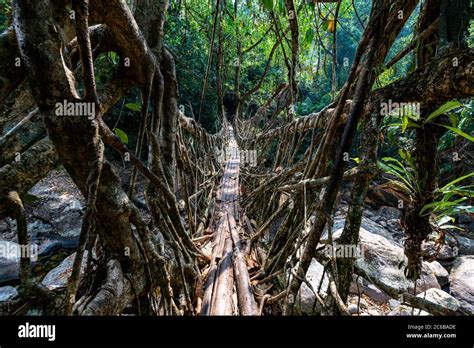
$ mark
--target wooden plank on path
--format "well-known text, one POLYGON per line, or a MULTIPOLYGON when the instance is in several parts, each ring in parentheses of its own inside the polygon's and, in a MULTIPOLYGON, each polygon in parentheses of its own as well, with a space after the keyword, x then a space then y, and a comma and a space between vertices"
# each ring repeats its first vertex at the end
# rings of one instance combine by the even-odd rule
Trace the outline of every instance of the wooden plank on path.
POLYGON ((239 201, 240 187, 239 181, 240 157, 238 146, 234 136, 233 129, 229 125, 228 134, 228 147, 225 152, 232 155, 227 159, 217 198, 219 204, 214 213, 219 214, 213 238, 213 246, 210 267, 207 278, 201 311, 201 315, 232 315, 234 311, 233 306, 234 284, 237 292, 238 306, 241 315, 258 315, 258 310, 251 286, 247 266, 241 248, 241 244, 238 232, 240 217, 239 201))

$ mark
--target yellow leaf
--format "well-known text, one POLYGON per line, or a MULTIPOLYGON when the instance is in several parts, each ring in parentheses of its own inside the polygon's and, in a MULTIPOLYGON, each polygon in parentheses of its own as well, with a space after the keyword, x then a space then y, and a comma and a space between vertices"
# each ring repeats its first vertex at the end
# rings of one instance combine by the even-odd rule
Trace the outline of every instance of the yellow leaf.
POLYGON ((330 31, 332 33, 336 32, 335 31, 335 20, 328 20, 328 31, 330 31))

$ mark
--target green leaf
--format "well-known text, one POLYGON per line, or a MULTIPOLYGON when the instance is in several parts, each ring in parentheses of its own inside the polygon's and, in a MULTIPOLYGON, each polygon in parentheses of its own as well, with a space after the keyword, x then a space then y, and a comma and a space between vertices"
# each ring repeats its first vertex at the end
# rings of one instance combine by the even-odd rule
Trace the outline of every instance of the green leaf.
POLYGON ((126 106, 125 107, 133 111, 140 112, 141 110, 141 106, 139 104, 135 103, 128 103, 124 105, 126 106))
POLYGON ((402 122, 400 123, 396 123, 388 125, 391 127, 401 127, 402 129, 402 133, 403 133, 409 128, 420 128, 422 127, 418 124, 410 121, 410 118, 414 119, 417 117, 415 116, 404 115, 402 118, 402 122))
POLYGON ((124 144, 128 144, 129 138, 128 140, 128 135, 122 130, 118 128, 114 128, 114 132, 120 139, 124 144))
POLYGON ((22 202, 25 203, 29 204, 33 204, 41 199, 40 198, 40 197, 30 194, 26 193, 22 198, 22 202))
POLYGON ((322 29, 325 31, 327 31, 329 26, 329 22, 328 20, 324 20, 322 25, 322 29))
POLYGON ((472 142, 474 142, 474 137, 469 135, 458 128, 444 125, 438 124, 436 124, 454 132, 455 133, 467 139, 472 142))
POLYGON ((278 10, 280 14, 284 14, 285 12, 285 5, 284 0, 280 0, 278 3, 278 10))
POLYGON ((311 44, 313 42, 314 36, 314 32, 312 28, 311 28, 307 30, 305 36, 305 40, 306 44, 311 44))
POLYGON ((465 175, 454 180, 450 182, 440 189, 440 191, 444 191, 450 187, 450 186, 455 185, 455 184, 468 178, 474 176, 474 173, 470 173, 470 174, 465 175))
POLYGON ((456 230, 464 231, 464 229, 454 225, 449 224, 445 224, 441 226, 438 226, 439 228, 444 230, 445 229, 458 229, 456 230))
POLYGON ((406 171, 405 167, 404 166, 401 162, 396 159, 392 157, 385 157, 381 159, 386 162, 393 162, 397 164, 398 166, 398 170, 405 173, 406 171))
POLYGON ((273 11, 274 7, 274 3, 273 0, 262 0, 263 5, 267 10, 272 11, 273 11))
POLYGON ((402 148, 398 150, 398 152, 401 158, 406 161, 409 160, 410 156, 409 152, 406 150, 402 148))
POLYGON ((431 213, 438 211, 443 208, 448 208, 453 207, 466 200, 466 197, 464 197, 460 199, 452 202, 439 202, 439 201, 428 204, 423 207, 420 212, 420 215, 423 215, 423 213, 432 208, 431 213))
POLYGON ((416 123, 412 122, 408 122, 408 127, 411 128, 422 128, 421 126, 416 123))
POLYGON ((401 180, 403 181, 404 185, 406 185, 407 189, 407 193, 410 193, 414 191, 414 189, 410 182, 406 179, 404 175, 400 174, 400 168, 381 162, 378 162, 380 167, 387 173, 395 176, 401 180))
POLYGON ((435 111, 428 116, 424 123, 427 123, 435 119, 435 118, 448 112, 459 107, 463 106, 463 104, 457 101, 451 101, 444 104, 435 111))
POLYGON ((451 124, 451 126, 455 127, 459 127, 458 126, 459 119, 457 115, 453 113, 449 113, 448 116, 450 120, 451 124))
POLYGON ((408 126, 409 120, 407 116, 404 116, 402 119, 402 132, 403 134, 406 130, 408 126))
POLYGON ((393 128, 387 131, 387 135, 390 143, 394 144, 395 142, 396 144, 396 140, 395 135, 396 135, 393 130, 393 128))

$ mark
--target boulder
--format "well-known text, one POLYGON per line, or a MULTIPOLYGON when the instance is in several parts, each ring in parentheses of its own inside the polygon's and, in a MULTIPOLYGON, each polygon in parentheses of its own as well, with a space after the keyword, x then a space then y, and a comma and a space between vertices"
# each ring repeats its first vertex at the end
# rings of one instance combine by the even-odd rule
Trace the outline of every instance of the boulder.
MULTIPOLYGON (((417 295, 417 297, 422 298, 426 300, 444 307, 444 308, 455 311, 459 309, 460 305, 458 301, 454 297, 443 291, 435 288, 431 288, 424 292, 417 295)), ((411 316, 412 314, 416 316, 427 316, 432 314, 425 311, 405 305, 398 305, 391 311, 389 315, 398 316, 411 316)))
POLYGON ((451 261, 455 259, 458 255, 458 248, 453 246, 449 244, 443 244, 440 249, 436 242, 436 235, 432 234, 422 243, 422 253, 423 257, 427 258, 431 258, 436 257, 437 260, 444 261, 451 261))
POLYGON ((20 257, 24 254, 29 255, 32 267, 37 260, 38 254, 38 245, 35 243, 29 245, 29 251, 18 244, 14 242, 10 241, 0 240, 0 284, 6 282, 14 280, 18 280, 20 277, 19 273, 20 261, 20 257))
POLYGON ((11 286, 7 286, 3 287, 0 287, 0 302, 5 302, 10 301, 17 297, 18 296, 18 292, 16 288, 11 286))
POLYGON ((389 302, 389 306, 391 310, 392 310, 399 306, 400 304, 401 306, 401 302, 397 300, 393 299, 390 299, 389 302))
POLYGON ((0 283, 19 279, 19 265, 20 261, 19 246, 17 243, 2 240, 0 243, 0 283))
POLYGON ((358 308, 357 304, 352 303, 350 304, 349 304, 347 308, 349 313, 352 314, 357 314, 358 312, 358 308))
MULTIPOLYGON (((53 269, 46 275, 41 283, 51 290, 67 287, 67 283, 72 271, 72 268, 75 256, 75 252, 63 260, 60 265, 53 269)), ((81 274, 83 273, 87 263, 87 251, 85 251, 81 267, 81 274)))
POLYGON ((359 277, 358 281, 359 285, 357 287, 357 283, 354 279, 350 287, 350 293, 355 294, 359 293, 364 294, 369 297, 373 300, 379 303, 384 304, 389 302, 390 297, 374 285, 365 279, 361 277, 359 277))
POLYGON ((426 263, 428 267, 432 270, 437 280, 441 287, 446 286, 449 282, 449 274, 447 270, 438 262, 436 261, 432 261, 434 262, 428 262, 426 263))
POLYGON ((462 255, 474 255, 474 239, 469 238, 461 236, 456 236, 457 242, 458 242, 459 254, 462 255))
POLYGON ((51 238, 55 239, 56 235, 66 238, 78 238, 82 222, 85 201, 65 170, 52 170, 48 176, 36 184, 29 192, 40 199, 38 201, 30 205, 31 213, 33 217, 30 214, 29 219, 37 227, 29 226, 29 230, 33 238, 42 237, 51 238), (33 218, 38 215, 41 219, 33 218))
POLYGON ((439 289, 432 288, 424 292, 417 295, 417 297, 423 298, 433 303, 437 304, 453 311, 457 311, 460 306, 459 302, 452 296, 444 291, 439 289))
POLYGON ((474 314, 474 256, 460 256, 454 263, 449 277, 450 283, 450 294, 459 301, 461 308, 471 314, 474 314))
MULTIPOLYGON (((361 221, 361 228, 374 234, 382 236, 395 243, 402 247, 402 239, 403 235, 400 229, 395 229, 391 228, 391 223, 384 226, 382 224, 364 216, 361 221)), ((345 220, 345 216, 334 220, 333 227, 333 238, 337 238, 341 233, 344 226, 345 220)), ((325 229, 323 234, 321 238, 321 242, 326 243, 328 236, 327 229, 325 229)))
POLYGON ((390 297, 374 285, 369 282, 365 281, 363 293, 375 301, 382 304, 388 303, 390 297))
POLYGON ((390 220, 395 219, 399 220, 401 218, 402 212, 398 209, 393 207, 387 206, 381 206, 378 210, 376 215, 378 215, 379 216, 379 220, 390 220))
MULTIPOLYGON (((323 278, 324 267, 320 263, 313 259, 306 275, 306 279, 311 285, 314 291, 318 291, 322 279, 321 291, 319 294, 323 299, 327 296, 329 283, 329 279, 325 273, 323 278)), ((302 283, 300 291, 296 300, 301 312, 307 314, 311 314, 318 313, 321 309, 321 305, 316 298, 314 292, 305 284, 307 283, 302 283)))
POLYGON ((79 239, 75 238, 69 239, 58 236, 57 238, 49 238, 42 240, 39 249, 39 256, 49 255, 60 249, 76 249, 79 243, 79 239))
MULTIPOLYGON (((374 284, 380 284, 393 289, 400 293, 405 292, 413 293, 414 285, 413 281, 407 280, 403 272, 402 262, 406 264, 407 260, 404 254, 404 250, 400 245, 380 234, 370 232, 362 227, 359 234, 360 246, 363 256, 355 260, 355 272, 362 275, 374 284)), ((427 264, 427 262, 423 262, 422 266, 421 279, 417 281, 416 289, 418 294, 431 288, 441 288, 433 271, 427 264)), ((336 242, 342 233, 342 228, 333 233, 333 238, 336 242)), ((322 238, 320 243, 327 243, 327 238, 322 238)))

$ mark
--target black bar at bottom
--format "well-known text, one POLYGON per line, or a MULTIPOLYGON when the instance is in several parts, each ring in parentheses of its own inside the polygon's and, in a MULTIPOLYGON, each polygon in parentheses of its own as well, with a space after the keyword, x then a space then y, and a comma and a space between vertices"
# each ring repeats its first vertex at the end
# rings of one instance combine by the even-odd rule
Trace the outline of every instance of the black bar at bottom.
POLYGON ((332 345, 384 345, 447 346, 452 347, 461 346, 474 347, 474 317, 245 317, 121 317, 0 317, 0 348, 7 348, 13 345, 33 345, 37 347, 41 345, 66 346, 73 344, 86 345, 131 345, 152 344, 156 347, 183 345, 195 347, 201 345, 214 345, 225 346, 230 344, 245 347, 256 345, 284 345, 290 347, 295 347, 308 344, 312 346, 332 345), (51 336, 42 338, 18 337, 28 331, 27 336, 43 333, 45 337, 52 327, 38 327, 34 325, 54 325, 54 342, 51 336))

